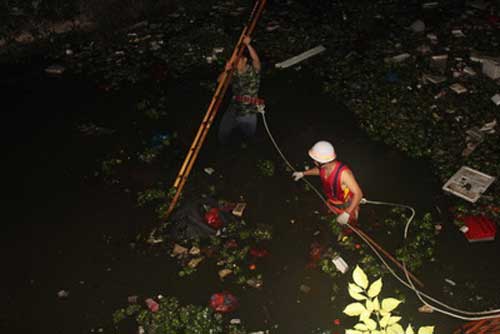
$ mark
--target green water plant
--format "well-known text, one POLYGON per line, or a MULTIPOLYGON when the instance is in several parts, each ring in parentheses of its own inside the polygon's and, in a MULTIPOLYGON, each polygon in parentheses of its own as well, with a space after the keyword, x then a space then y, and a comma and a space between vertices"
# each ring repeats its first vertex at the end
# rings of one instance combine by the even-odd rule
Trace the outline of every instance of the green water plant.
POLYGON ((381 292, 383 284, 381 277, 375 281, 370 283, 364 271, 357 265, 353 272, 352 277, 354 282, 348 283, 348 291, 350 296, 356 301, 346 306, 342 313, 352 317, 358 317, 358 321, 353 328, 345 331, 346 334, 434 334, 434 326, 422 326, 416 331, 410 323, 405 330, 401 324, 402 316, 393 315, 393 313, 402 302, 402 300, 390 297, 381 299, 379 296, 381 292))
POLYGON ((261 175, 266 176, 273 176, 275 172, 275 166, 273 162, 274 161, 266 160, 258 160, 257 163, 257 167, 261 175))
POLYGON ((220 313, 217 313, 208 307, 195 305, 181 305, 177 299, 173 297, 157 297, 156 309, 150 309, 146 305, 138 304, 133 304, 115 311, 113 315, 113 323, 116 325, 127 318, 133 318, 139 327, 139 332, 155 334, 190 333, 211 333, 215 334, 219 333, 240 334, 246 333, 245 328, 238 324, 229 324, 220 313))

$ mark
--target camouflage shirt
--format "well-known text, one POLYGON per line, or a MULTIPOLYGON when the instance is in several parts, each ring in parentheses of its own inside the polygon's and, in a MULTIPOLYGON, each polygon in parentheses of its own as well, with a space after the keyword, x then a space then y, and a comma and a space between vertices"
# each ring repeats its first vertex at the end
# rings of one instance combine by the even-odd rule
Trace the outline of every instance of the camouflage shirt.
MULTIPOLYGON (((250 65, 245 72, 240 74, 237 70, 234 73, 232 84, 232 88, 233 96, 241 96, 258 97, 258 93, 260 84, 260 73, 256 71, 254 67, 250 65)), ((246 102, 241 102, 233 100, 231 103, 231 107, 232 111, 242 114, 254 113, 257 112, 257 106, 253 104, 246 102)))

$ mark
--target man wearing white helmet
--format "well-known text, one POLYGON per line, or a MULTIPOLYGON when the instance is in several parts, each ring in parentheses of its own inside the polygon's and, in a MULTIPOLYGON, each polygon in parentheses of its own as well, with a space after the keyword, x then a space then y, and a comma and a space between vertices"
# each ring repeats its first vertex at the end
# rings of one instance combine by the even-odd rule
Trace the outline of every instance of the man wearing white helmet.
POLYGON ((331 210, 338 214, 337 218, 337 222, 344 224, 357 221, 360 201, 363 197, 363 193, 350 169, 346 165, 341 162, 336 160, 336 154, 333 145, 326 141, 319 141, 308 151, 309 155, 314 161, 315 167, 301 172, 294 172, 292 175, 296 182, 304 176, 319 175, 323 185, 324 192, 327 197, 331 210))

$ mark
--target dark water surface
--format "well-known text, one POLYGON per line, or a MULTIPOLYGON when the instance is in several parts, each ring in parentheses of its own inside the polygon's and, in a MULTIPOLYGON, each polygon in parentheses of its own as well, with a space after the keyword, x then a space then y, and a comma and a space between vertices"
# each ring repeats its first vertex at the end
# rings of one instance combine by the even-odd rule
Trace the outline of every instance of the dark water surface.
MULTIPOLYGON (((87 121, 117 129, 127 129, 134 105, 149 87, 127 88, 117 93, 102 93, 91 83, 72 78, 49 78, 43 74, 44 63, 36 63, 31 67, 6 67, 0 85, 7 107, 3 110, 4 164, 8 167, 4 174, 3 265, 4 289, 0 320, 4 333, 85 333, 102 328, 110 334, 111 313, 117 308, 124 306, 129 295, 153 296, 159 294, 175 296, 183 303, 206 304, 211 294, 227 287, 240 298, 241 307, 237 314, 251 330, 273 329, 271 333, 310 333, 313 328, 330 326, 350 300, 343 297, 330 304, 331 281, 327 276, 305 268, 313 235, 322 225, 315 211, 325 212, 313 192, 305 192, 302 184, 293 182, 267 138, 261 123, 256 138, 244 150, 239 147, 220 147, 215 140, 215 127, 210 133, 186 187, 186 193, 202 193, 212 184, 222 198, 236 200, 243 197, 248 204, 246 220, 274 225, 275 233, 271 248, 271 257, 264 265, 265 286, 262 290, 244 289, 220 284, 214 268, 202 265, 198 273, 183 279, 177 277, 177 266, 168 255, 144 255, 130 248, 129 243, 144 226, 151 226, 154 216, 150 210, 137 207, 134 193, 161 179, 167 187, 171 184, 211 97, 196 83, 196 78, 182 82, 172 80, 165 83, 168 105, 168 128, 178 132, 179 138, 175 145, 176 157, 158 169, 129 168, 124 184, 111 186, 92 176, 106 153, 117 148, 113 141, 118 136, 124 144, 129 136, 141 134, 124 131, 108 137, 85 137, 78 132, 77 125, 87 121), (277 169, 273 177, 262 177, 255 166, 258 159, 275 161, 277 169), (66 300, 59 300, 56 295, 61 288, 70 292, 66 300), (203 167, 213 167, 217 172, 211 177, 203 173, 203 167), (310 286, 312 291, 305 295, 298 289, 302 283, 310 286)), ((300 169, 309 163, 306 152, 315 141, 322 139, 333 141, 340 159, 350 165, 368 199, 403 203, 417 207, 418 212, 430 211, 437 216, 435 206, 446 206, 446 199, 426 162, 409 159, 382 144, 371 141, 357 126, 354 118, 337 100, 322 94, 319 83, 306 72, 291 69, 264 77, 262 92, 267 101, 267 118, 272 131, 288 159, 300 169)), ((438 238, 437 262, 428 264, 417 275, 425 282, 427 290, 445 298, 451 305, 464 304, 456 297, 466 282, 475 283, 477 293, 491 305, 498 302, 499 270, 498 261, 499 241, 469 245, 452 224, 446 220, 444 231, 438 238), (445 277, 457 282, 454 295, 443 291, 445 277)), ((444 316, 418 314, 415 309, 420 305, 411 292, 387 278, 383 294, 390 297, 397 286, 408 298, 402 309, 408 317, 404 320, 420 325, 436 324, 438 333, 451 333, 461 322, 444 316)), ((378 238, 397 244, 402 236, 387 237, 386 231, 378 231, 378 238)), ((362 210, 361 224, 370 225, 368 212, 374 208, 362 210)), ((343 278, 341 289, 347 284, 343 278)), ((377 209, 375 215, 384 213, 377 209)))

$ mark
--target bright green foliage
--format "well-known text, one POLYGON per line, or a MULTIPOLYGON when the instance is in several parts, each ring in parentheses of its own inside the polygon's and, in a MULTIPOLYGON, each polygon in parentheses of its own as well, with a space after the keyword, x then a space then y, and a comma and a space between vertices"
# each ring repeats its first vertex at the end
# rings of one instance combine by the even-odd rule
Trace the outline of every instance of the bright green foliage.
MULTIPOLYGON (((415 332, 410 324, 404 329, 400 323, 402 317, 393 315, 393 311, 399 306, 402 301, 395 298, 385 298, 380 300, 379 296, 382 289, 383 283, 381 278, 375 281, 370 283, 366 274, 358 265, 353 272, 352 276, 354 283, 349 283, 348 288, 349 295, 356 301, 346 306, 343 312, 347 315, 353 317, 358 317, 358 322, 354 325, 353 329, 347 329, 345 334, 414 334, 415 332)), ((434 326, 424 326, 419 329, 417 334, 434 334, 434 326)))

